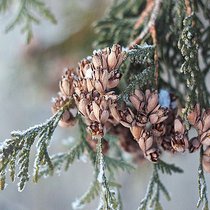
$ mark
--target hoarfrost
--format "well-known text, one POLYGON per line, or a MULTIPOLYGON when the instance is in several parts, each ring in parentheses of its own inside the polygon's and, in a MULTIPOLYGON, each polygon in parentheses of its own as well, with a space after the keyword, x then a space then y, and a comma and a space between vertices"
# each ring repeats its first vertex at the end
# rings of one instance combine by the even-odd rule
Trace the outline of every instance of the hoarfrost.
POLYGON ((122 47, 122 51, 124 51, 128 52, 129 50, 129 48, 127 47, 122 47))
POLYGON ((7 188, 8 184, 6 182, 4 185, 4 190, 7 188))
POLYGON ((99 165, 99 173, 97 179, 99 183, 103 183, 104 168, 103 156, 100 156, 99 165))
POLYGON ((91 80, 92 76, 92 72, 93 72, 91 68, 89 68, 88 70, 87 68, 85 75, 85 79, 86 79, 90 78, 91 80))
POLYGON ((100 166, 100 169, 97 179, 99 183, 102 183, 103 181, 103 168, 102 170, 100 166))
POLYGON ((87 56, 86 58, 87 60, 91 60, 93 58, 91 56, 87 56))
POLYGON ((19 182, 18 185, 18 191, 21 192, 24 190, 25 186, 25 183, 24 185, 21 190, 20 187, 21 182, 19 182))
POLYGON ((75 209, 80 209, 84 208, 85 204, 81 204, 80 201, 80 199, 76 199, 73 203, 72 201, 72 208, 75 209))

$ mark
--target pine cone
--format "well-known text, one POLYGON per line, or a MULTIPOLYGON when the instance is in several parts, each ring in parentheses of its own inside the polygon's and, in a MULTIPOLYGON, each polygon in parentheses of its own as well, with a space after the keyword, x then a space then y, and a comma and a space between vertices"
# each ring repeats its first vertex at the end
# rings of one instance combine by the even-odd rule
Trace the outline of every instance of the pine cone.
POLYGON ((75 70, 73 69, 67 69, 64 73, 62 77, 62 79, 59 83, 60 90, 62 95, 63 96, 71 98, 73 96, 74 92, 74 88, 73 81, 74 81, 76 77, 75 70))
POLYGON ((186 127, 184 122, 179 115, 176 120, 175 118, 174 125, 174 132, 175 132, 173 136, 172 137, 172 147, 178 152, 184 152, 188 147, 188 140, 186 127))
POLYGON ((154 145, 154 138, 150 131, 144 131, 142 134, 142 135, 138 141, 138 143, 140 147, 144 153, 145 157, 149 160, 153 162, 157 162, 158 159, 160 155, 160 153, 159 149, 155 146, 154 145))
POLYGON ((200 105, 201 104, 197 103, 192 111, 188 113, 188 120, 190 124, 196 127, 197 122, 198 120, 199 115, 200 117, 200 105))
POLYGON ((196 151, 200 148, 201 145, 199 137, 194 137, 190 139, 189 142, 189 152, 192 153, 196 151))
POLYGON ((172 146, 171 137, 169 136, 165 136, 158 138, 160 139, 161 138, 162 139, 161 144, 161 146, 164 150, 173 154, 177 153, 177 152, 172 146))
POLYGON ((115 104, 111 104, 110 106, 110 110, 113 117, 116 121, 120 123, 125 127, 130 128, 132 125, 134 121, 134 115, 132 111, 128 106, 127 108, 125 103, 124 102, 120 108, 115 102, 115 104))
MULTIPOLYGON (((61 120, 59 121, 59 125, 62 127, 70 127, 75 125, 77 121, 77 120, 73 115, 71 112, 71 108, 74 108, 75 105, 73 103, 69 108, 65 110, 64 114, 62 116, 61 120)), ((55 99, 54 105, 51 108, 53 114, 57 113, 57 111, 63 107, 69 100, 70 99, 65 99, 62 97, 58 97, 60 98, 55 99)))

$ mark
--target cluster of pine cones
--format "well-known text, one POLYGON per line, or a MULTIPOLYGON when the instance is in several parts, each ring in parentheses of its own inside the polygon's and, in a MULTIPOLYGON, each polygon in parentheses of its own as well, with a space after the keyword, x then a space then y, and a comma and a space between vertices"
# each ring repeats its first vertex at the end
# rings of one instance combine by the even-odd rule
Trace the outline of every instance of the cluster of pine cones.
POLYGON ((210 172, 210 109, 200 111, 200 107, 197 103, 188 114, 189 123, 198 130, 198 136, 188 140, 188 131, 182 118, 177 115, 176 96, 170 93, 170 102, 166 108, 161 104, 157 90, 151 90, 147 89, 144 93, 138 89, 131 93, 128 102, 119 103, 119 97, 113 89, 118 85, 122 76, 119 70, 119 68, 126 56, 126 51, 122 51, 121 47, 115 44, 112 48, 106 48, 102 50, 95 51, 92 56, 84 59, 79 63, 77 69, 66 69, 59 84, 60 89, 59 96, 55 101, 52 110, 54 114, 73 97, 75 102, 65 111, 59 123, 60 126, 67 127, 75 125, 76 121, 76 109, 84 118, 85 122, 88 126, 87 142, 92 149, 96 151, 97 138, 102 138, 102 149, 105 155, 109 148, 108 142, 103 139, 107 132, 114 135, 120 139, 120 146, 127 152, 133 154, 134 158, 137 162, 141 162, 144 157, 153 162, 157 162, 161 153, 161 149, 174 153, 184 152, 188 148, 190 153, 199 149, 202 145, 206 146, 203 158, 203 166, 206 172, 210 172))

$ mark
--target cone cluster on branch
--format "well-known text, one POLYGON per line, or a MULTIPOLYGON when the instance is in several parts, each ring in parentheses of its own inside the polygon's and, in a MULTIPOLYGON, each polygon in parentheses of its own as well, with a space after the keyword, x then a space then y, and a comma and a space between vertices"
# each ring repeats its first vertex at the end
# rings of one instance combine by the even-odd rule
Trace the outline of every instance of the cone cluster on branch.
POLYGON ((190 140, 191 144, 190 145, 190 152, 192 152, 200 146, 201 144, 205 146, 210 146, 210 109, 202 109, 202 112, 200 109, 200 104, 196 104, 192 111, 188 113, 188 120, 191 125, 195 127, 198 132, 198 136, 190 140))
POLYGON ((199 149, 200 149, 201 145, 206 146, 206 150, 204 151, 203 158, 203 168, 206 172, 210 172, 210 109, 202 109, 202 112, 200 109, 200 105, 198 102, 189 114, 188 112, 188 120, 191 125, 197 130, 197 136, 194 137, 190 139, 189 144, 189 152, 191 153, 199 149))
MULTIPOLYGON (((54 104, 55 105, 51 107, 51 109, 53 113, 54 114, 66 104, 72 97, 75 91, 73 86, 73 82, 76 78, 75 70, 73 69, 65 69, 64 73, 60 82, 59 81, 59 86, 60 92, 58 93, 59 97, 54 99, 53 98, 54 104)), ((67 109, 62 116, 61 120, 59 121, 59 125, 63 127, 69 127, 75 125, 77 120, 74 113, 76 108, 75 104, 73 101, 67 109)))
POLYGON ((119 98, 114 89, 119 83, 122 76, 119 70, 120 66, 126 57, 126 51, 123 51, 119 45, 115 44, 111 49, 107 48, 93 52, 93 55, 86 58, 79 62, 77 69, 66 69, 59 84, 60 91, 59 96, 55 101, 52 111, 54 113, 67 103, 70 99, 74 98, 74 101, 64 113, 59 123, 63 127, 73 126, 76 122, 76 118, 72 111, 77 107, 78 112, 84 117, 85 122, 88 126, 89 131, 86 139, 91 149, 96 151, 97 138, 102 138, 102 149, 105 155, 109 149, 109 143, 103 139, 107 132, 119 138, 120 140, 119 146, 125 151, 132 154, 136 162, 141 162, 145 158, 153 162, 157 162, 162 150, 175 154, 183 152, 188 148, 190 153, 199 149, 202 145, 207 146, 203 156, 203 166, 206 171, 210 171, 209 155, 210 139, 210 109, 200 111, 200 105, 196 104, 192 111, 188 113, 188 120, 190 124, 196 128, 198 132, 198 136, 188 139, 188 132, 184 121, 181 116, 177 116, 176 96, 170 93, 170 97, 163 104, 163 98, 160 99, 160 95, 157 90, 146 89, 144 93, 137 88, 129 97, 130 103, 123 102, 119 105, 119 98), (166 102, 170 101, 168 106, 166 102))
POLYGON ((98 51, 93 54, 90 58, 82 60, 79 64, 76 70, 78 77, 74 82, 75 93, 74 96, 75 101, 80 112, 85 118, 93 137, 96 138, 100 138, 104 136, 106 132, 105 123, 112 117, 110 111, 110 107, 115 106, 118 100, 118 96, 111 89, 117 86, 120 80, 121 76, 119 71, 119 67, 123 61, 125 57, 125 51, 121 52, 121 47, 118 45, 113 45, 112 49, 108 48, 98 51))

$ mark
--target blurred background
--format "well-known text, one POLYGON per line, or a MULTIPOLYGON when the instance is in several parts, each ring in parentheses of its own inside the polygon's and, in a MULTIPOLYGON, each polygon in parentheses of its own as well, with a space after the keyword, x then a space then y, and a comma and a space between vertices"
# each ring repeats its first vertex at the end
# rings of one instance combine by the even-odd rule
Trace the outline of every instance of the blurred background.
MULTIPOLYGON (((69 0, 52 0, 45 2, 56 17, 58 24, 54 25, 46 21, 42 20, 41 24, 37 26, 33 26, 33 31, 34 37, 29 45, 25 44, 25 36, 20 33, 20 29, 18 26, 8 34, 4 33, 6 25, 10 20, 11 13, 5 15, 0 17, 0 108, 0 140, 2 141, 7 138, 12 130, 22 130, 44 121, 51 116, 51 98, 56 96, 58 89, 58 82, 65 67, 74 67, 80 59, 92 54, 94 41, 97 37, 93 30, 92 23, 104 17, 107 7, 111 4, 111 0, 107 1, 103 0, 83 0, 79 1, 69 0)), ((74 200, 84 194, 88 188, 93 176, 92 167, 88 162, 80 161, 76 161, 70 168, 68 172, 63 172, 59 175, 55 175, 46 179, 42 179, 36 184, 29 182, 22 193, 18 192, 16 183, 12 183, 7 179, 8 186, 5 191, 0 191, 0 210, 68 210, 72 209, 71 204, 74 200)), ((175 174, 173 176, 163 175, 162 179, 170 193, 173 199, 169 202, 161 195, 163 206, 165 210, 189 210, 196 209, 196 204, 198 197, 197 170, 199 162, 198 152, 190 155, 187 152, 175 157, 167 154, 162 157, 170 163, 174 163, 184 169, 185 173, 183 175, 175 174)), ((124 209, 136 209, 140 201, 143 197, 146 191, 146 187, 152 172, 152 166, 146 162, 145 164, 129 174, 122 172, 119 173, 119 182, 122 186, 120 190, 124 209)), ((62 128, 58 127, 55 133, 50 149, 50 154, 66 150, 62 144, 63 139, 73 138, 78 139, 76 129, 62 128)), ((97 207, 98 199, 83 209, 91 210, 97 207)), ((208 186, 210 190, 210 176, 206 173, 206 179, 208 186)))

